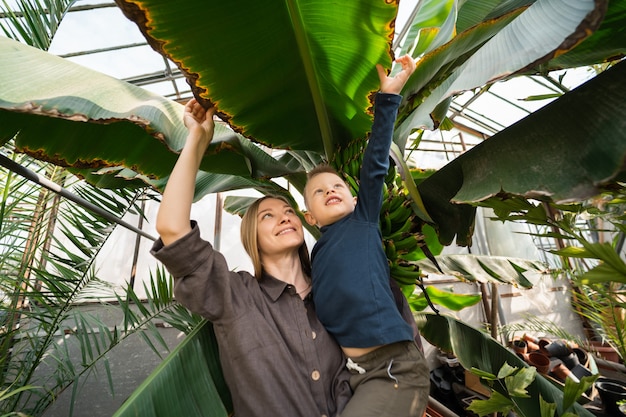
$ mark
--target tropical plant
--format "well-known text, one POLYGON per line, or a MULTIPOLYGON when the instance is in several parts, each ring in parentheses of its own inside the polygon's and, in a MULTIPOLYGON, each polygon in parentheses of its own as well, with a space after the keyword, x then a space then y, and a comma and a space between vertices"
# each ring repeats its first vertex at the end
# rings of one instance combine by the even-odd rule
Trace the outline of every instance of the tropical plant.
POLYGON ((427 314, 422 314, 418 321, 422 335, 431 343, 456 356, 463 367, 471 371, 486 381, 488 387, 492 390, 490 400, 486 402, 472 401, 471 410, 483 416, 500 410, 506 413, 512 410, 519 416, 575 416, 593 417, 592 413, 581 406, 578 402, 595 377, 583 378, 579 384, 567 383, 564 390, 558 387, 527 364, 511 351, 486 334, 450 316, 427 314))
POLYGON ((224 379, 218 358, 219 353, 216 339, 210 323, 203 320, 171 353, 159 366, 135 391, 115 414, 115 417, 146 415, 170 415, 174 416, 185 415, 198 415, 214 417, 225 417, 232 414, 232 400, 224 379), (186 384, 172 383, 179 379, 182 374, 186 384))
POLYGON ((34 0, 20 0, 17 4, 17 9, 9 6, 6 0, 2 0, 2 5, 0 9, 6 22, 0 23, 0 27, 8 38, 15 39, 42 50, 48 50, 63 18, 77 0, 46 0, 42 1, 34 0))
MULTIPOLYGON (((623 260, 619 260, 620 247, 618 238, 613 248, 587 241, 588 237, 573 226, 574 213, 584 213, 580 205, 557 204, 552 202, 583 201, 611 190, 617 197, 621 194, 623 174, 618 162, 610 154, 624 155, 622 132, 623 122, 612 123, 611 116, 598 122, 601 126, 589 143, 569 142, 570 130, 581 127, 572 121, 590 105, 610 106, 613 111, 624 106, 618 101, 605 102, 602 91, 609 91, 614 85, 624 82, 624 65, 620 64, 573 91, 457 158, 418 186, 421 191, 425 186, 440 193, 439 202, 444 213, 455 214, 458 210, 451 202, 491 207, 499 220, 522 221, 530 224, 555 227, 544 232, 545 236, 578 243, 582 248, 568 248, 555 253, 563 257, 579 257, 599 260, 598 265, 588 265, 582 269, 572 269, 586 278, 585 285, 598 281, 603 292, 621 282, 623 260), (551 145, 557 144, 563 158, 554 159, 548 151, 542 154, 533 152, 542 146, 535 139, 539 134, 550 138, 551 145), (503 154, 499 151, 511 146, 500 147, 501 143, 510 144, 512 138, 534 158, 526 160, 526 155, 512 152, 503 154), (524 171, 541 172, 542 177, 539 182, 530 184, 525 177, 515 174, 524 171), (564 211, 566 216, 553 218, 547 214, 546 205, 564 211), (596 139, 607 150, 607 154, 590 151, 596 139), (577 172, 571 176, 554 175, 555 172, 577 172), (449 178, 457 178, 454 182, 444 181, 446 170, 449 178), (604 160, 612 167, 610 172, 605 171, 604 160), (498 168, 508 166, 510 170, 498 168)), ((449 317, 448 332, 443 332, 444 324, 431 317, 421 329, 424 336, 432 343, 442 349, 454 353, 466 369, 475 368, 496 376, 505 362, 518 367, 512 358, 503 358, 491 350, 491 342, 482 345, 470 342, 473 330, 449 317), (471 344, 480 348, 476 350, 460 349, 471 344), (491 358, 485 363, 484 357, 491 358)), ((529 387, 529 398, 514 400, 518 404, 525 404, 525 415, 541 415, 542 400, 556 404, 558 416, 565 412, 558 398, 544 392, 545 386, 542 378, 537 378, 529 387)), ((590 303, 584 311, 591 313, 589 308, 615 306, 615 294, 607 302, 596 295, 592 297, 596 304, 590 303)), ((614 216, 615 232, 618 236, 623 228, 620 217, 614 216)), ((598 210, 589 208, 591 213, 598 216, 598 210)), ((578 410, 579 415, 588 415, 586 411, 578 410)), ((608 199, 617 203, 623 199, 608 199)))
MULTIPOLYGON (((369 96, 376 88, 375 62, 390 64, 392 28, 397 5, 363 1, 348 8, 323 1, 287 3, 269 7, 252 2, 244 6, 196 4, 192 1, 168 6, 157 1, 119 2, 121 9, 138 24, 153 47, 178 64, 191 83, 199 99, 216 103, 221 115, 239 135, 228 129, 220 129, 202 164, 197 197, 209 192, 255 187, 262 192, 287 193, 269 179, 283 175, 295 190, 302 190, 305 170, 324 159, 334 164, 356 185, 358 160, 371 121, 369 96), (245 138, 287 151, 274 158, 268 155, 245 138), (191 42, 190 32, 198 33, 210 27, 211 42, 191 42), (233 54, 257 65, 232 66, 233 54)), ((469 244, 473 221, 473 208, 465 206, 451 210, 436 199, 452 188, 450 184, 438 191, 424 185, 418 192, 402 163, 402 151, 409 135, 416 129, 436 127, 443 118, 448 100, 456 93, 515 75, 594 63, 623 54, 620 17, 625 7, 618 2, 544 0, 536 2, 492 2, 478 7, 475 2, 423 2, 406 39, 401 47, 420 58, 418 68, 407 86, 396 129, 398 148, 394 153, 402 181, 391 171, 387 185, 390 209, 381 213, 381 224, 394 275, 401 285, 414 281, 420 275, 409 262, 442 249, 435 242, 469 244), (565 25, 548 24, 556 12, 565 25), (529 39, 524 33, 536 34, 529 39)), ((0 104, 3 135, 8 138, 18 131, 17 143, 20 150, 37 149, 38 156, 54 155, 57 163, 72 167, 95 183, 93 172, 143 180, 161 189, 184 141, 179 105, 59 60, 8 43, 3 47, 10 75, 0 81, 5 87, 0 104), (72 138, 93 137, 88 149, 77 145, 72 138), (30 82, 20 82, 14 74, 23 74, 30 82), (89 173, 84 170, 84 162, 92 160, 89 173), (71 122, 84 119, 95 123, 71 122)), ((431 182, 450 181, 447 171, 431 182)), ((574 136, 588 141, 589 131, 574 136)))
MULTIPOLYGON (((171 277, 160 268, 151 278, 145 291, 148 302, 139 299, 130 283, 127 288, 114 288, 99 276, 94 261, 114 229, 114 223, 75 204, 61 201, 59 196, 8 172, 0 180, 4 188, 0 227, 1 254, 0 261, 1 326, 0 357, 2 397, 0 404, 0 413, 18 412, 34 416, 41 415, 64 390, 72 388, 71 405, 80 393, 81 381, 103 368, 112 394, 115 392, 115 382, 108 365, 107 354, 134 335, 141 336, 157 355, 168 346, 153 323, 157 320, 162 320, 187 334, 199 323, 199 319, 173 300, 171 277), (111 310, 119 310, 122 322, 111 328, 98 316, 82 311, 79 304, 94 301, 111 310), (59 335, 72 335, 59 343, 59 335), (78 347, 78 355, 70 346, 78 347)), ((121 217, 130 210, 142 215, 136 199, 144 193, 98 189, 84 183, 66 184, 84 200, 107 210, 109 214, 121 217)), ((12 154, 21 164, 39 170, 43 176, 48 168, 60 169, 34 160, 24 155, 12 154)), ((63 175, 64 181, 77 181, 68 175, 63 175)), ((74 412, 70 406, 69 415, 74 412)))
MULTIPOLYGON (((186 322, 192 317, 187 311, 174 304, 168 277, 161 272, 153 279, 154 288, 147 290, 151 300, 146 308, 129 286, 122 295, 99 277, 94 261, 113 230, 113 223, 76 205, 61 201, 57 195, 11 174, 0 177, 5 190, 1 225, 2 256, 0 260, 0 289, 3 295, 2 311, 2 337, 0 343, 1 387, 8 394, 0 403, 1 414, 18 411, 28 415, 41 415, 60 393, 71 386, 74 399, 82 384, 78 382, 93 373, 99 365, 105 369, 112 391, 114 386, 106 355, 128 337, 138 333, 148 340, 156 353, 161 352, 155 345, 168 347, 151 321, 156 317, 173 315, 186 322), (76 304, 90 301, 102 301, 102 297, 119 301, 114 308, 123 312, 124 322, 110 329, 101 319, 82 311, 76 304), (77 356, 70 354, 69 344, 75 343, 81 353, 77 356), (56 343, 62 333, 74 336, 61 343, 56 343)), ((130 210, 139 211, 135 200, 140 194, 123 190, 115 192, 78 184, 68 185, 76 194, 120 217, 130 210)), ((65 182, 72 181, 71 176, 54 174, 51 178, 59 178, 65 182)), ((28 164, 29 156, 14 156, 23 164, 28 164)), ((59 168, 46 164, 40 171, 45 175, 46 169, 59 168)), ((34 169, 41 164, 37 161, 29 161, 34 169)))
MULTIPOLYGON (((116 191, 99 189, 82 182, 62 168, 15 152, 12 140, 1 147, 0 161, 14 170, 0 171, 1 196, 0 217, 0 415, 41 415, 64 390, 72 388, 72 405, 84 380, 98 369, 104 369, 112 393, 115 386, 106 355, 132 335, 141 335, 157 354, 167 345, 153 323, 157 317, 186 333, 200 320, 173 301, 170 277, 158 270, 145 290, 149 302, 139 300, 131 284, 121 292, 100 278, 94 262, 101 249, 124 214, 134 212, 141 216, 140 200, 151 197, 142 191, 122 188, 116 191), (89 301, 104 302, 102 297, 118 301, 109 308, 119 310, 124 319, 120 325, 110 328, 99 318, 82 311, 75 303, 89 301), (62 334, 72 335, 58 343, 62 334), (69 353, 78 346, 79 355, 69 353), (70 198, 71 202, 65 201, 61 196, 70 198), (96 211, 85 210, 84 205, 96 211)), ((60 20, 74 1, 60 2, 23 2, 21 11, 7 13, 13 22, 14 31, 2 26, 6 33, 43 48, 47 48, 60 20)), ((74 411, 70 405, 69 416, 74 411)))
MULTIPOLYGON (((518 405, 519 398, 529 398, 527 388, 537 376, 535 368, 517 368, 505 363, 500 369, 496 375, 478 370, 471 370, 492 387, 498 385, 508 394, 509 398, 494 389, 490 398, 485 400, 474 400, 467 409, 481 416, 490 415, 499 412, 505 415, 512 411, 521 416, 525 415, 518 405)), ((547 402, 540 396, 540 416, 554 416, 558 408, 563 410, 559 415, 566 417, 577 417, 575 406, 577 400, 592 387, 593 383, 599 376, 595 375, 582 378, 578 383, 569 378, 565 381, 564 394, 560 407, 555 403, 547 402)))
POLYGON ((623 246, 626 235, 626 230, 623 223, 625 210, 625 189, 622 182, 593 198, 577 204, 560 204, 535 202, 517 198, 507 198, 486 200, 480 204, 494 208, 495 219, 503 221, 525 222, 539 227, 535 235, 541 237, 548 237, 557 240, 557 249, 548 251, 555 255, 555 273, 564 274, 573 285, 573 305, 582 318, 590 327, 590 338, 597 337, 613 346, 623 360, 626 356, 626 263, 623 259, 623 246))

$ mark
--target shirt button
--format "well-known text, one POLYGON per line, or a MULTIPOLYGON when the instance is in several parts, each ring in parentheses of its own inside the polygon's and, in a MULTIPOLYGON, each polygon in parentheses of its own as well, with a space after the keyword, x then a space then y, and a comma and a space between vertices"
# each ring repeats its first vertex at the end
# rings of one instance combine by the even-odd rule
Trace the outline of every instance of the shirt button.
POLYGON ((313 331, 312 334, 312 339, 316 339, 317 335, 315 331, 313 331))
POLYGON ((316 370, 314 370, 311 375, 311 377, 314 381, 318 381, 320 378, 320 372, 316 370))

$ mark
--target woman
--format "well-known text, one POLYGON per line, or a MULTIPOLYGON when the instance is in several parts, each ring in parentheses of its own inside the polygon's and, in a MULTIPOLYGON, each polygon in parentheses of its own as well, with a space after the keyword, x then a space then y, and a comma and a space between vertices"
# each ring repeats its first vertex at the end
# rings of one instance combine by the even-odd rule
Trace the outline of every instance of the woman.
POLYGON ((194 99, 185 106, 184 121, 189 132, 187 140, 168 181, 158 213, 156 227, 160 237, 151 251, 168 269, 175 279, 175 297, 186 307, 213 322, 220 350, 220 359, 227 384, 232 394, 235 416, 317 417, 337 415, 350 397, 349 378, 339 347, 317 319, 310 295, 310 263, 300 219, 287 201, 277 197, 261 198, 251 206, 242 220, 241 237, 246 250, 253 260, 255 275, 244 272, 231 272, 223 256, 207 242, 201 239, 198 227, 190 218, 196 176, 201 159, 212 138, 214 109, 205 110, 194 99))

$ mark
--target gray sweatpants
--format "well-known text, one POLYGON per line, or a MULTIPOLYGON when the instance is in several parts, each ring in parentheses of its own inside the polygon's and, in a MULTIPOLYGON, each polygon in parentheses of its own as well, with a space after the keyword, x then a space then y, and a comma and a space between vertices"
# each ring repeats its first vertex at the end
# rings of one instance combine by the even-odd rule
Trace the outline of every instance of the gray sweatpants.
POLYGON ((349 359, 349 363, 354 366, 348 366, 352 374, 350 383, 354 393, 340 417, 422 417, 427 405, 430 386, 429 370, 424 355, 417 347, 414 341, 406 341, 383 346, 367 354, 349 359))

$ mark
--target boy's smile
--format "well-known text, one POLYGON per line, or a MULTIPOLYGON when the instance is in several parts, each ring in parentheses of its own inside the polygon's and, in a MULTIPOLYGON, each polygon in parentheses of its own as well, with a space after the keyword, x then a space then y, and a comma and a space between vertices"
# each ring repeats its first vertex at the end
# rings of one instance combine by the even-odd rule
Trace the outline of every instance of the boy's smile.
POLYGON ((342 202, 343 201, 339 198, 334 196, 332 196, 327 200, 326 205, 334 204, 338 204, 342 202))

